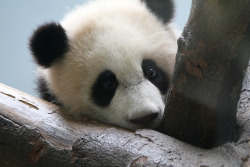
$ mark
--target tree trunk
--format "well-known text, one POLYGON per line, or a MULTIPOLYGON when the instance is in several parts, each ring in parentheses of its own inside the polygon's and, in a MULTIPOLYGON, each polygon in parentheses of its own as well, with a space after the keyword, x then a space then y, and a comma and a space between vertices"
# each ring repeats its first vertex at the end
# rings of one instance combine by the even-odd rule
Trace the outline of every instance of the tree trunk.
POLYGON ((250 0, 193 0, 191 12, 188 22, 181 36, 178 41, 178 49, 175 68, 171 88, 169 92, 163 125, 163 132, 169 135, 201 147, 208 148, 220 145, 230 140, 232 136, 232 132, 236 125, 236 119, 237 103, 239 99, 243 78, 247 67, 250 55, 250 0))
POLYGON ((206 150, 196 147, 178 140, 174 138, 152 130, 145 130, 129 131, 86 120, 74 120, 67 117, 59 107, 21 92, 0 84, 0 167, 29 167, 33 166, 44 167, 73 167, 77 166, 96 167, 111 167, 115 166, 120 167, 141 167, 172 166, 176 167, 189 166, 218 166, 231 167, 240 166, 244 167, 250 164, 250 108, 248 107, 250 103, 249 92, 250 94, 250 82, 246 82, 248 85, 243 93, 238 114, 239 122, 242 128, 242 134, 239 140, 229 143, 217 148, 206 150))

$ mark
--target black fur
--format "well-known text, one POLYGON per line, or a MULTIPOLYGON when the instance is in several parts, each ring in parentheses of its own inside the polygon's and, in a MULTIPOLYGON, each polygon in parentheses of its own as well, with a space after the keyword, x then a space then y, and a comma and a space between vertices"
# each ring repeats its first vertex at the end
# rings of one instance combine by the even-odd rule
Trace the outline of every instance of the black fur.
POLYGON ((112 99, 115 94, 117 86, 118 86, 118 82, 115 75, 112 71, 108 70, 106 70, 100 74, 96 82, 92 88, 92 98, 96 104, 102 107, 105 107, 109 105, 112 99))
POLYGON ((37 63, 42 66, 47 68, 51 66, 54 62, 60 58, 63 58, 64 54, 67 52, 68 48, 68 39, 64 29, 63 28, 60 24, 52 22, 53 23, 48 23, 41 26, 34 32, 30 40, 30 49, 37 63))
POLYGON ((164 72, 159 68, 157 66, 153 60, 149 59, 144 59, 142 63, 142 67, 144 74, 144 76, 160 90, 162 94, 165 94, 169 86, 169 80, 164 72))
POLYGON ((151 11, 155 13, 156 15, 157 16, 163 20, 165 24, 166 23, 169 22, 174 16, 174 4, 172 0, 143 0, 151 10, 151 11))
POLYGON ((49 89, 46 82, 43 78, 39 78, 37 82, 38 82, 38 87, 37 87, 40 97, 45 100, 58 105, 61 105, 58 101, 56 97, 49 89))

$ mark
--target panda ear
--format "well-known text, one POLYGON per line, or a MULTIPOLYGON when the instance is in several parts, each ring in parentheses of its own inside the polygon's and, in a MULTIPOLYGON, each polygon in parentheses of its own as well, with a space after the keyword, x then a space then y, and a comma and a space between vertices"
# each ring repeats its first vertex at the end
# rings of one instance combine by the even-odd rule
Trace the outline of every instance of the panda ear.
POLYGON ((146 3, 149 9, 151 9, 151 11, 155 13, 155 15, 162 19, 165 22, 163 23, 168 23, 173 18, 174 14, 174 4, 173 0, 141 0, 146 3))
POLYGON ((42 66, 46 68, 50 67, 55 61, 61 58, 63 58, 64 54, 67 52, 68 48, 68 39, 65 31, 61 25, 57 23, 51 22, 53 23, 49 23, 42 25, 36 29, 30 39, 30 49, 37 63, 42 66))

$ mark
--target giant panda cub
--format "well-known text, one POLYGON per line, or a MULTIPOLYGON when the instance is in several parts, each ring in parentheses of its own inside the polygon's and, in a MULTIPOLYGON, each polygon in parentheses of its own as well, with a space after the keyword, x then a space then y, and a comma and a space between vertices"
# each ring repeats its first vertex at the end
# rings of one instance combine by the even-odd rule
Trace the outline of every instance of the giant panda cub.
MULTIPOLYGON (((154 128, 158 126, 163 118, 166 94, 168 89, 175 62, 175 56, 177 49, 175 28, 170 23, 171 17, 168 17, 164 22, 147 7, 146 1, 134 0, 94 0, 69 12, 63 20, 59 23, 53 22, 42 25, 36 29, 30 40, 30 49, 38 66, 39 83, 38 87, 42 98, 53 103, 62 105, 66 111, 76 117, 80 117, 84 116, 92 119, 130 129, 145 128, 154 128)), ((163 11, 172 17, 172 6, 165 6, 170 11, 163 11)), ((165 0, 171 5, 173 1, 165 0)))

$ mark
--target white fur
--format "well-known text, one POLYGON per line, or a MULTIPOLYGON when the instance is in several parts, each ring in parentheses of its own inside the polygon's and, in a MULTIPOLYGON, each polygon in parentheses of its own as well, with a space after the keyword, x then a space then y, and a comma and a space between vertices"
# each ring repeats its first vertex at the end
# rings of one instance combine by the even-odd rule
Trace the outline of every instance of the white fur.
POLYGON ((42 69, 42 74, 48 83, 49 88, 53 91, 66 108, 75 115, 85 115, 89 117, 120 126, 132 129, 141 128, 128 122, 128 119, 133 119, 141 117, 151 113, 158 112, 159 116, 149 127, 154 127, 158 125, 163 117, 164 107, 164 97, 154 85, 144 77, 141 67, 142 60, 149 58, 155 61, 158 66, 165 71, 170 78, 173 71, 175 60, 175 55, 177 48, 177 37, 171 24, 165 25, 150 12, 143 3, 138 0, 97 0, 78 7, 67 15, 61 23, 67 34, 69 41, 70 48, 64 59, 47 69, 42 69), (91 98, 91 89, 99 74, 106 69, 109 69, 116 74, 119 85, 109 107, 98 107, 91 98))

